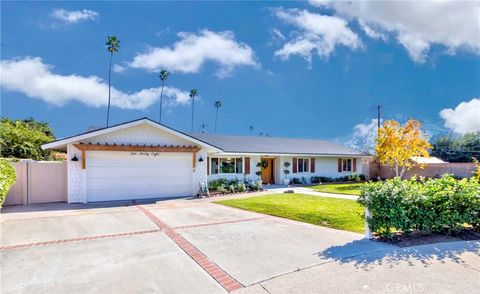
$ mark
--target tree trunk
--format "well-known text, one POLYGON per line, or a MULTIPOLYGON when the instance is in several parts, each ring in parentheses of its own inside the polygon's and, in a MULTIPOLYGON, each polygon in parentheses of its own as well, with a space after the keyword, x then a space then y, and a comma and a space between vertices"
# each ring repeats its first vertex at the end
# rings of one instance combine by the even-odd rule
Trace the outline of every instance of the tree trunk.
POLYGON ((162 80, 162 84, 161 93, 160 101, 159 118, 159 122, 161 125, 162 119, 162 112, 163 98, 164 82, 164 80, 162 80))
POLYGON ((216 106, 216 111, 215 126, 214 131, 216 134, 217 128, 218 114, 218 112, 219 108, 217 107, 216 106))
POLYGON ((109 86, 108 91, 108 101, 107 114, 106 127, 110 126, 109 125, 109 116, 111 100, 111 68, 112 62, 113 52, 109 52, 111 53, 110 58, 109 67, 108 82, 109 86))
POLYGON ((192 97, 192 107, 191 122, 191 133, 193 133, 194 117, 194 97, 192 97))

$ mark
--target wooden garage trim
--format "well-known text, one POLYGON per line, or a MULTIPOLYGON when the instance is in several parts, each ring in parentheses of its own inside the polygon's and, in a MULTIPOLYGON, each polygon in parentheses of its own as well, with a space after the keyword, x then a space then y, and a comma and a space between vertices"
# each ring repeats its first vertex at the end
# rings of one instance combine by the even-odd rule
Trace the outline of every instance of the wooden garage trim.
POLYGON ((156 152, 177 152, 192 153, 192 166, 194 170, 196 166, 196 154, 201 148, 194 146, 163 146, 129 145, 115 145, 103 144, 73 144, 76 148, 82 151, 82 169, 86 169, 86 160, 85 151, 122 151, 127 152, 131 151, 156 152))

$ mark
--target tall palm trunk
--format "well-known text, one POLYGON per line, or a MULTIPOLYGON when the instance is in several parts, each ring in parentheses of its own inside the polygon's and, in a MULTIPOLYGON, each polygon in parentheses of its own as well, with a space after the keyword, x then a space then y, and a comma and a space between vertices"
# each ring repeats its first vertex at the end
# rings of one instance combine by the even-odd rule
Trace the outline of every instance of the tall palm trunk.
POLYGON ((162 80, 161 96, 160 97, 160 106, 159 119, 159 123, 162 123, 162 112, 163 98, 164 82, 166 81, 162 80))
POLYGON ((193 133, 194 117, 194 97, 192 97, 192 107, 191 122, 191 133, 193 133))
POLYGON ((219 107, 216 107, 216 111, 215 126, 214 131, 216 134, 217 128, 218 114, 219 107))
POLYGON ((109 82, 108 95, 108 101, 107 116, 106 127, 110 126, 109 125, 109 116, 111 100, 111 68, 112 62, 113 52, 109 52, 111 53, 110 58, 109 67, 108 84, 109 82))

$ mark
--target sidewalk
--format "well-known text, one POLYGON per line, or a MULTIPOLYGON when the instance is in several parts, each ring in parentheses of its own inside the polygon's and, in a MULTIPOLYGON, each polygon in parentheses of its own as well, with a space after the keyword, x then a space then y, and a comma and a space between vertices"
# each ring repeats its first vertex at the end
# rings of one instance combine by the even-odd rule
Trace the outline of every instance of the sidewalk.
POLYGON ((476 293, 480 286, 480 241, 460 241, 419 246, 407 248, 396 248, 341 258, 334 258, 339 251, 347 250, 347 248, 336 248, 322 253, 335 260, 297 271, 261 282, 235 292, 239 294, 308 293, 476 293))

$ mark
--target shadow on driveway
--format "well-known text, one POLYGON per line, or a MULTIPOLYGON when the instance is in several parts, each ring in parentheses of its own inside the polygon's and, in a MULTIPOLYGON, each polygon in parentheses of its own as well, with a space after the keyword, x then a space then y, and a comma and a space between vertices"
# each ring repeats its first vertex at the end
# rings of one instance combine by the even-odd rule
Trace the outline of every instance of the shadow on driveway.
POLYGON ((62 202, 50 203, 45 203, 22 205, 17 205, 5 206, 1 209, 1 213, 14 213, 37 212, 57 211, 76 210, 90 209, 107 208, 124 207, 136 205, 141 205, 154 204, 165 201, 181 199, 195 199, 189 195, 184 197, 171 197, 157 198, 134 200, 104 201, 106 202, 95 202, 83 204, 84 203, 73 203, 71 204, 62 202))
POLYGON ((363 248, 380 242, 371 241, 366 239, 361 239, 350 242, 343 245, 330 247, 323 251, 318 253, 319 257, 330 258, 341 263, 353 263, 356 268, 368 271, 371 266, 386 264, 390 267, 404 263, 414 266, 413 260, 419 261, 426 267, 436 262, 446 263, 447 261, 468 266, 462 257, 466 253, 470 253, 480 257, 480 242, 476 241, 463 241, 440 243, 402 248, 391 245, 383 244, 384 248, 379 247, 379 250, 372 250, 367 253, 357 253, 364 251, 363 248))

